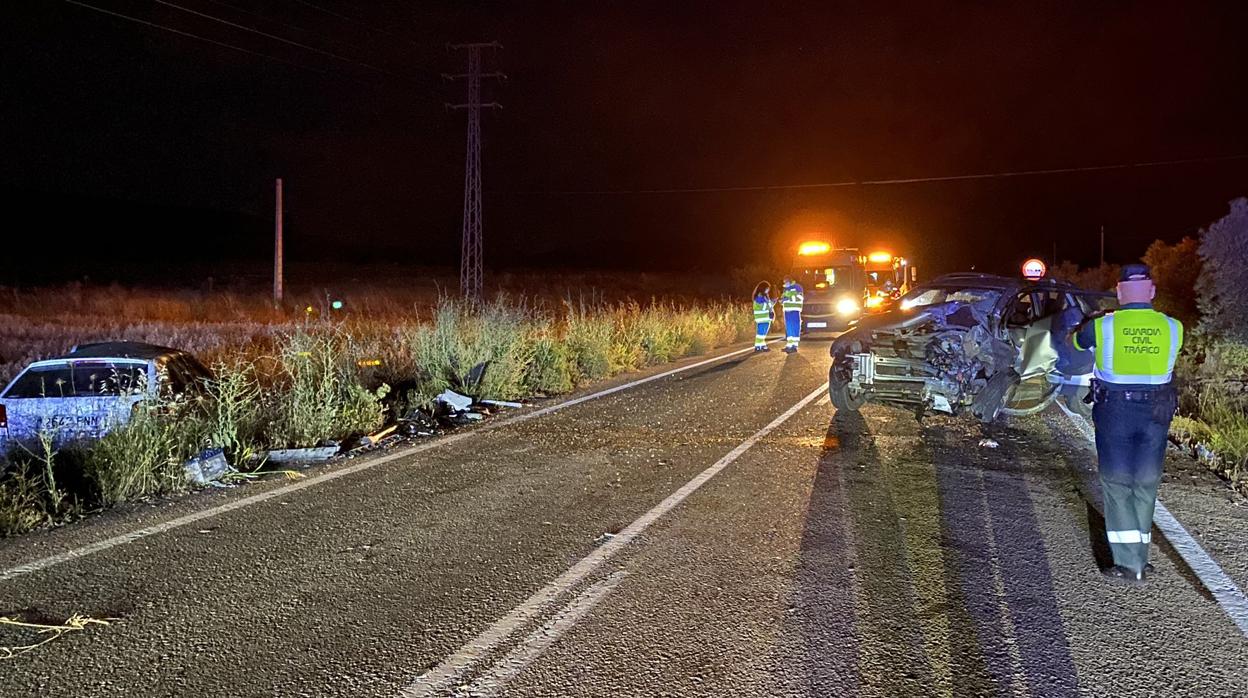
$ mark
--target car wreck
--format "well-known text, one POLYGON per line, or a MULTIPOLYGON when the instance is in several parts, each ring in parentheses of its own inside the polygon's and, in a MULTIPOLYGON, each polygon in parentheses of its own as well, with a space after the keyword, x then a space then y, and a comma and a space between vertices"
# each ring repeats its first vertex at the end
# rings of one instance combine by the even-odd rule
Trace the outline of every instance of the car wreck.
POLYGON ((1107 308, 1113 294, 1089 291, 1050 279, 1035 281, 983 274, 963 273, 942 276, 919 286, 903 297, 895 310, 865 319, 833 341, 829 385, 830 400, 838 410, 856 410, 870 402, 906 409, 920 419, 932 413, 955 415, 969 413, 986 423, 1005 415, 1032 415, 1060 399, 1067 409, 1085 413, 1093 363, 1091 351, 1076 351, 1065 338, 1084 319, 1107 308))
POLYGON ((0 454, 16 445, 30 448, 45 434, 56 448, 97 439, 129 421, 136 404, 145 400, 204 394, 211 372, 191 355, 180 350, 136 342, 119 341, 78 345, 62 356, 34 362, 19 374, 0 394, 0 454))

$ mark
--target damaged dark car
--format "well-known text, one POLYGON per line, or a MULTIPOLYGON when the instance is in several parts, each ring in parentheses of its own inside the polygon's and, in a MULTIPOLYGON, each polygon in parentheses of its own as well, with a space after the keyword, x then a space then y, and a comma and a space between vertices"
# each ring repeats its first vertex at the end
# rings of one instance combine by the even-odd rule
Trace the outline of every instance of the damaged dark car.
POLYGON ((1033 415, 1059 399, 1065 408, 1084 414, 1089 409, 1084 400, 1089 389, 1094 357, 1090 351, 1075 351, 1065 338, 1084 319, 1111 307, 1113 294, 1089 291, 1051 279, 1035 281, 975 273, 949 274, 920 285, 902 298, 896 310, 863 319, 857 326, 838 337, 831 346, 830 398, 837 410, 856 410, 870 402, 911 410, 919 419, 934 413, 957 415, 969 413, 989 423, 1002 415, 1033 415))

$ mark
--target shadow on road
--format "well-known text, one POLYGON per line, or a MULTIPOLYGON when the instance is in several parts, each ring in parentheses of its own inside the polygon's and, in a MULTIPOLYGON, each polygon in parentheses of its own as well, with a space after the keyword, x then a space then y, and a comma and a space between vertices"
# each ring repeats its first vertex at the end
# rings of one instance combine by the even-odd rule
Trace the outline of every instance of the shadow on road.
POLYGON ((1021 439, 999 437, 1000 447, 984 455, 980 449, 967 451, 969 439, 938 425, 924 428, 924 441, 929 445, 939 481, 946 541, 951 554, 947 556, 950 586, 960 587, 963 605, 973 621, 984 660, 999 692, 1008 692, 1019 673, 1033 696, 1077 696, 1077 678, 1053 587, 1047 554, 1015 446, 1021 439))
POLYGON ((810 498, 786 636, 800 638, 799 658, 806 667, 799 693, 811 696, 855 695, 865 692, 887 695, 1009 695, 1024 687, 1033 696, 1077 695, 1077 680, 1053 590, 1046 554, 1022 474, 1014 467, 996 462, 1010 460, 1009 453, 995 453, 991 464, 966 446, 967 436, 953 436, 940 426, 923 429, 923 445, 930 453, 881 452, 867 423, 858 413, 840 412, 829 427, 810 498))

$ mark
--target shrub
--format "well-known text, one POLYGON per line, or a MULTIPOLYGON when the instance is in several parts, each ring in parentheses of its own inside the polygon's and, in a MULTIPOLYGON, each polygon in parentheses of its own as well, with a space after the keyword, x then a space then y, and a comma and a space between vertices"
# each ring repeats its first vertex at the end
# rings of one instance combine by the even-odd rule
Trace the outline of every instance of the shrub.
POLYGON ((305 333, 297 333, 286 338, 281 345, 280 363, 283 382, 268 399, 272 402, 269 441, 275 445, 299 448, 313 446, 328 440, 339 440, 354 434, 371 432, 381 425, 385 408, 381 401, 388 392, 386 384, 372 392, 356 380, 355 367, 344 348, 347 338, 335 336, 316 336, 305 333))
POLYGON ((1201 328, 1213 336, 1248 342, 1248 318, 1242 310, 1248 306, 1248 198, 1241 197, 1230 202, 1230 212, 1201 232, 1198 252, 1203 265, 1197 281, 1197 302, 1202 316, 1201 328))
POLYGON ((1141 261, 1148 264, 1157 287, 1157 295, 1154 302, 1156 308, 1182 321, 1189 328, 1195 327, 1198 317, 1195 287, 1201 268, 1201 262, 1197 252, 1197 241, 1189 237, 1185 237, 1173 246, 1158 239, 1149 245, 1141 261))
POLYGON ((419 373, 415 395, 429 399, 449 388, 477 398, 513 399, 524 396, 526 378, 534 349, 530 340, 532 315, 524 306, 509 305, 503 297, 479 308, 453 300, 444 300, 439 304, 433 324, 418 326, 407 338, 419 373), (473 371, 483 364, 487 366, 478 380, 473 371))
POLYGON ((1220 390, 1208 389, 1201 395, 1200 412, 1201 420, 1207 424, 1210 432, 1209 442, 1214 451, 1231 465, 1229 475, 1236 482, 1245 472, 1245 464, 1248 459, 1248 415, 1243 408, 1227 398, 1220 390))
POLYGON ((526 371, 524 382, 527 393, 548 395, 564 393, 572 390, 575 386, 574 368, 571 353, 566 343, 555 337, 551 329, 534 329, 529 339, 531 346, 531 359, 526 371))
POLYGON ((184 491, 188 486, 184 465, 188 459, 202 451, 207 442, 209 426, 200 406, 195 401, 145 401, 136 405, 129 421, 106 435, 88 449, 74 455, 81 461, 84 473, 93 487, 96 501, 105 506, 150 495, 184 491))
POLYGON ((597 380, 608 376, 611 370, 612 348, 615 333, 612 320, 601 313, 595 314, 583 305, 574 305, 569 301, 565 301, 567 312, 565 339, 575 373, 575 381, 579 383, 586 380, 597 380))

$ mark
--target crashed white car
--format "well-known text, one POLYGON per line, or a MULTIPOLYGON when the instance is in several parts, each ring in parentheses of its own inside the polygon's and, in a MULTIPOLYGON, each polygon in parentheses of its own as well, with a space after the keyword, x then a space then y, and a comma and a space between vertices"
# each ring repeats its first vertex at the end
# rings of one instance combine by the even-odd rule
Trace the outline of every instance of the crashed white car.
POLYGON ((910 410, 920 419, 929 413, 961 414, 967 411, 986 423, 1003 415, 1035 414, 1059 398, 1070 409, 1084 413, 1093 365, 1092 353, 1075 351, 1065 340, 1069 332, 1088 317, 1106 308, 1113 294, 1089 291, 1054 280, 1030 281, 986 274, 964 273, 943 276, 923 284, 904 296, 896 310, 868 317, 833 341, 829 388, 831 401, 838 410, 857 410, 869 401, 910 410))
POLYGON ((51 437, 53 444, 58 447, 85 440, 97 439, 128 421, 137 403, 163 395, 167 396, 202 392, 212 373, 190 354, 176 349, 134 342, 107 342, 75 346, 66 356, 33 362, 0 393, 0 455, 17 445, 29 447, 38 442, 41 433, 51 437))

